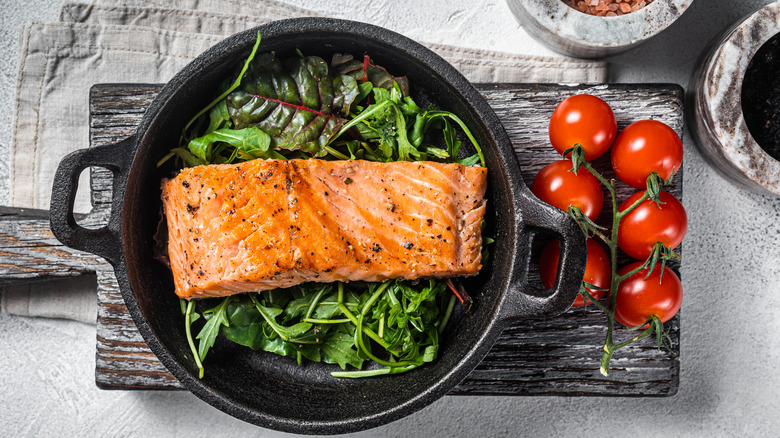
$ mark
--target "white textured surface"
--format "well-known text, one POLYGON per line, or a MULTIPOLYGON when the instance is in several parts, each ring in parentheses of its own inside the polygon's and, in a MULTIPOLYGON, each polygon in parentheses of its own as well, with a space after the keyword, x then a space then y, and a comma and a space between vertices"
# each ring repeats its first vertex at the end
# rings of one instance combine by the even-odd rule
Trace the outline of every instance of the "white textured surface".
MULTIPOLYGON (((685 200, 690 222, 682 272, 685 295, 682 312, 681 379, 679 395, 669 398, 647 399, 527 397, 446 397, 420 412, 395 423, 355 436, 554 436, 633 436, 652 437, 685 436, 777 436, 780 378, 775 364, 780 357, 780 343, 774 335, 780 328, 780 268, 780 198, 749 193, 727 182, 705 163, 687 134, 685 142, 685 200)), ((0 315, 0 434, 18 436, 287 436, 247 425, 213 409, 188 393, 101 391, 94 387, 95 328, 81 323, 0 315)), ((408 0, 367 2, 293 0, 299 5, 323 11, 334 10, 344 17, 360 18, 362 13, 374 14, 387 21, 387 26, 416 38, 480 48, 510 50, 518 30, 503 1, 457 1, 429 3, 408 0)), ((675 82, 686 86, 698 54, 719 30, 770 1, 766 0, 697 0, 674 26, 635 51, 611 59, 616 82, 675 82)), ((33 20, 54 21, 60 2, 36 0, 4 0, 0 13, 0 70, 0 143, 7 152, 10 105, 15 72, 16 28, 33 20)))

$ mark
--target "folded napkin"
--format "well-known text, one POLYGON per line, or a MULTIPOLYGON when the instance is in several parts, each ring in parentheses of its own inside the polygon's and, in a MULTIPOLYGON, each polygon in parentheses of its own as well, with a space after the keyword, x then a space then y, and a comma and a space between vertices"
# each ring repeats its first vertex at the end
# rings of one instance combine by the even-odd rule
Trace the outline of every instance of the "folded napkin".
MULTIPOLYGON (((324 12, 308 10, 276 0, 253 1, 241 0, 104 0, 86 4, 67 4, 62 7, 59 23, 31 24, 21 31, 17 89, 10 157, 10 202, 12 206, 47 209, 55 170, 61 158, 72 150, 89 147, 89 89, 94 83, 120 82, 164 83, 195 57, 228 35, 277 19, 307 16, 323 16, 324 12)), ((517 47, 525 53, 515 54, 451 46, 441 41, 460 41, 478 25, 489 28, 490 17, 460 17, 474 12, 448 11, 446 7, 425 6, 425 10, 435 14, 450 14, 441 18, 453 23, 453 30, 431 32, 426 26, 427 18, 403 16, 400 22, 386 12, 391 1, 363 2, 358 8, 335 1, 317 4, 337 11, 337 18, 358 19, 402 31, 403 19, 414 24, 407 34, 416 39, 429 38, 434 41, 423 43, 450 62, 472 82, 604 82, 607 77, 607 65, 601 62, 568 59, 544 50, 520 30, 525 42, 517 47)), ((46 306, 32 299, 41 286, 4 291, 0 309, 7 312, 46 316, 83 315, 78 318, 94 321, 93 313, 84 317, 81 309, 70 312, 62 297, 71 295, 81 307, 86 302, 84 294, 94 303, 94 289, 72 286, 73 293, 59 294, 57 315, 45 310, 46 306)), ((87 190, 82 190, 77 197, 75 208, 76 212, 88 212, 90 208, 87 190)), ((504 4, 502 11, 494 10, 493 14, 511 14, 504 4)), ((84 179, 80 186, 89 187, 84 179)))

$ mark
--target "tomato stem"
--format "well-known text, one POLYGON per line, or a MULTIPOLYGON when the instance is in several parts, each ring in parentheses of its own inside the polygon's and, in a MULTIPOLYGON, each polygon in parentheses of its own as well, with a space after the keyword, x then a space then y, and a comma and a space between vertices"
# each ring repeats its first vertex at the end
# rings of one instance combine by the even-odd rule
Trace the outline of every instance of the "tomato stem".
POLYGON ((621 219, 627 215, 632 211, 638 207, 643 202, 650 197, 649 192, 645 191, 642 196, 626 209, 622 211, 616 213, 619 217, 619 219, 621 219))
MULTIPOLYGON (((607 315, 608 327, 599 371, 605 376, 609 375, 610 362, 615 351, 647 337, 656 331, 659 339, 659 348, 663 332, 663 325, 657 317, 653 315, 645 323, 633 329, 638 329, 647 324, 647 328, 640 334, 617 344, 613 342, 613 334, 615 330, 615 312, 617 301, 617 293, 620 283, 629 277, 657 262, 659 257, 664 260, 680 257, 670 249, 654 248, 653 254, 639 267, 623 275, 618 275, 617 258, 619 226, 622 219, 647 199, 651 197, 650 191, 645 191, 639 199, 623 211, 619 211, 614 179, 608 180, 599 173, 589 162, 584 160, 582 151, 576 151, 582 146, 576 145, 572 154, 573 168, 583 167, 588 171, 606 187, 610 194, 612 206, 612 225, 609 238, 595 226, 583 225, 592 235, 597 236, 609 247, 611 270, 611 286, 609 290, 607 307, 600 303, 591 296, 583 284, 579 292, 587 302, 588 299, 607 315)), ((666 181, 660 180, 666 184, 671 183, 671 177, 666 181)))
POLYGON ((596 299, 591 295, 586 287, 582 286, 580 290, 580 293, 583 297, 585 303, 592 303, 603 312, 607 313, 608 309, 596 299))

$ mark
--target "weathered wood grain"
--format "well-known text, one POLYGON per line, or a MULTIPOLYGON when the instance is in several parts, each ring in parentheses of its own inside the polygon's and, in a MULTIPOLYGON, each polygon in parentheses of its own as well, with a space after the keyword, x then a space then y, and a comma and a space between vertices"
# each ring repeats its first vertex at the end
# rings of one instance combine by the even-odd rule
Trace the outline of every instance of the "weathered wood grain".
MULTIPOLYGON (((536 395, 667 396, 677 393, 679 378, 679 359, 675 354, 659 350, 650 339, 619 351, 612 360, 612 373, 608 379, 598 373, 602 344, 606 331, 606 318, 594 308, 571 310, 556 318, 521 322, 506 330, 483 362, 451 394, 478 395, 536 395)), ((633 121, 645 118, 660 119, 682 134, 682 90, 676 87, 657 85, 564 86, 559 85, 486 84, 478 86, 502 120, 515 148, 524 178, 529 185, 539 169, 557 157, 547 141, 547 121, 556 104, 568 95, 584 91, 601 96, 614 107, 620 129, 633 121)), ((99 262, 93 270, 97 273, 99 304, 96 381, 102 388, 143 389, 181 388, 179 384, 156 359, 143 342, 125 307, 109 265, 99 262)), ((90 98, 91 109, 90 138, 92 146, 115 142, 132 133, 146 108, 160 89, 160 85, 106 84, 93 87, 90 98)), ((93 168, 92 183, 93 216, 105 212, 110 201, 110 173, 93 168)), ((668 323, 674 353, 679 353, 680 321, 678 316, 668 323)), ((682 193, 682 179, 680 174, 671 192, 680 197, 682 193)), ((609 176, 607 158, 594 164, 609 176)), ((618 191, 620 199, 627 197, 631 190, 621 185, 618 191)), ((601 221, 609 214, 606 208, 601 221)))
MULTIPOLYGON (((72 277, 94 272, 94 265, 100 261, 99 257, 67 247, 58 241, 53 235, 49 226, 48 211, 8 208, 2 207, 0 211, 0 285, 9 285, 17 283, 26 283, 64 277, 72 277)), ((96 222, 94 215, 76 217, 82 225, 96 222)))

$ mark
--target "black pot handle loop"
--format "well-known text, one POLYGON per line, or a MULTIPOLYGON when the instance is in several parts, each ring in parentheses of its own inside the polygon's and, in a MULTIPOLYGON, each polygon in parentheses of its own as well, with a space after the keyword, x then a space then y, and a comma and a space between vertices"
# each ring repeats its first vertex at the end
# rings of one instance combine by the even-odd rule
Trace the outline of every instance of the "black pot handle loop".
POLYGON ((133 150, 134 137, 132 136, 117 143, 78 150, 68 155, 62 159, 55 174, 50 209, 50 223, 54 236, 67 246, 92 253, 104 258, 114 265, 118 263, 122 255, 121 234, 121 217, 123 198, 121 194, 128 172, 133 150), (73 208, 78 185, 79 176, 84 169, 92 166, 108 168, 113 174, 113 196, 111 210, 107 225, 98 229, 87 229, 77 224, 74 217, 73 208))
POLYGON ((575 221, 564 212, 537 199, 525 186, 519 193, 518 199, 520 215, 518 224, 519 230, 518 255, 522 255, 516 262, 514 279, 502 313, 507 321, 529 317, 542 317, 560 314, 569 308, 578 294, 584 275, 587 254, 585 236, 575 221), (533 235, 539 232, 553 234, 560 240, 559 269, 554 287, 551 291, 544 290, 540 286, 531 283, 528 276, 533 235))

